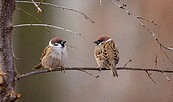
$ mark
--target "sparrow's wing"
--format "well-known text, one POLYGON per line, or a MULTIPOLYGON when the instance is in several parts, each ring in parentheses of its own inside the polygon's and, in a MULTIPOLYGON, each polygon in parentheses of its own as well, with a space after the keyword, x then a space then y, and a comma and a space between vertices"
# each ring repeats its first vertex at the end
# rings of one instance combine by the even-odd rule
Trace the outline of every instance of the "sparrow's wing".
MULTIPOLYGON (((113 40, 112 40, 108 42, 105 42, 103 45, 103 54, 107 59, 112 60, 112 58, 114 62, 115 60, 115 64, 118 64, 119 60, 119 56, 118 55, 119 53, 117 48, 113 40)), ((109 63, 111 62, 109 61, 108 61, 109 63)))
MULTIPOLYGON (((49 48, 50 50, 50 46, 47 46, 44 50, 40 59, 42 60, 42 59, 46 54, 48 50, 49 48)), ((40 69, 42 67, 42 63, 40 63, 32 68, 35 70, 36 70, 40 69)))
POLYGON ((95 52, 95 58, 102 62, 103 64, 107 59, 108 61, 108 55, 105 51, 103 55, 103 51, 102 48, 101 48, 97 46, 96 46, 95 50, 94 54, 95 52))
POLYGON ((46 54, 48 50, 49 48, 50 50, 50 46, 47 46, 44 50, 42 54, 41 59, 42 61, 42 59, 46 54))
POLYGON ((114 41, 110 41, 109 44, 110 42, 111 49, 112 49, 115 62, 115 64, 118 64, 119 60, 119 55, 118 57, 119 52, 116 45, 115 45, 114 41))
POLYGON ((104 63, 108 64, 106 65, 109 66, 112 72, 112 74, 115 78, 116 75, 118 78, 118 74, 116 68, 116 64, 118 64, 119 58, 118 53, 119 53, 116 46, 115 45, 114 41, 113 40, 106 42, 103 44, 103 55, 106 55, 107 59, 107 61, 106 59, 104 63))
POLYGON ((108 66, 110 65, 109 60, 109 58, 108 54, 106 50, 103 50, 103 47, 99 46, 97 46, 96 45, 94 54, 96 59, 101 62, 105 65, 108 66), (108 64, 109 64, 109 65, 108 65, 108 64))

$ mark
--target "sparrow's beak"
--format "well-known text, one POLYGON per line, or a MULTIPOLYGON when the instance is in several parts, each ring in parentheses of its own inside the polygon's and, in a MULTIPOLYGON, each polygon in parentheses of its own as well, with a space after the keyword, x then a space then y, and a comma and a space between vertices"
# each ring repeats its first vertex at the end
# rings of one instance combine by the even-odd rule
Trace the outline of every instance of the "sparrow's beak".
POLYGON ((99 43, 99 41, 94 41, 94 43, 98 45, 99 43))
POLYGON ((67 42, 65 41, 60 42, 64 44, 67 42))
POLYGON ((61 41, 61 44, 63 48, 65 45, 66 41, 62 40, 64 41, 61 41))

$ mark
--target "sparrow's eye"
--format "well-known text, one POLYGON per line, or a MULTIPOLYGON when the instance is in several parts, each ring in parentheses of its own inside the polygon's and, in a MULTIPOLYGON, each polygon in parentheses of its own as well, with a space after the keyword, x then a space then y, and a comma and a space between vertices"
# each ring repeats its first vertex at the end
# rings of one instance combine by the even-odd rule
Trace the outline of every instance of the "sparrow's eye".
POLYGON ((54 46, 58 46, 59 43, 54 43, 54 46))

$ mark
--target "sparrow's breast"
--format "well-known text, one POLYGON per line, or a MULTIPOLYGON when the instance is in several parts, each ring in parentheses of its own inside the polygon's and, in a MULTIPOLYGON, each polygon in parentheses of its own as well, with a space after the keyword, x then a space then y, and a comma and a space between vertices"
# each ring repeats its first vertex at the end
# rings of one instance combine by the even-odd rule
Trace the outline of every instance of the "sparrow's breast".
POLYGON ((53 51, 52 57, 55 58, 59 59, 61 62, 61 64, 65 65, 64 64, 67 58, 68 53, 67 50, 66 45, 65 47, 61 48, 63 47, 54 48, 52 49, 53 51))

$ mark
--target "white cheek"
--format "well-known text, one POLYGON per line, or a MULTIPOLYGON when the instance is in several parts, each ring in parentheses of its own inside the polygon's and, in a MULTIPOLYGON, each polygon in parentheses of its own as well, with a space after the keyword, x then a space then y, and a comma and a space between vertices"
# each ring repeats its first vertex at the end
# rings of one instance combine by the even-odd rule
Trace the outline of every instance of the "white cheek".
POLYGON ((61 44, 57 45, 59 46, 53 46, 54 52, 53 56, 55 56, 62 60, 65 60, 67 56, 67 53, 68 55, 66 44, 63 48, 61 44), (58 55, 58 56, 57 57, 57 55, 58 55))
POLYGON ((53 46, 53 43, 52 45, 50 40, 49 42, 49 46, 53 47, 51 46, 53 46))

